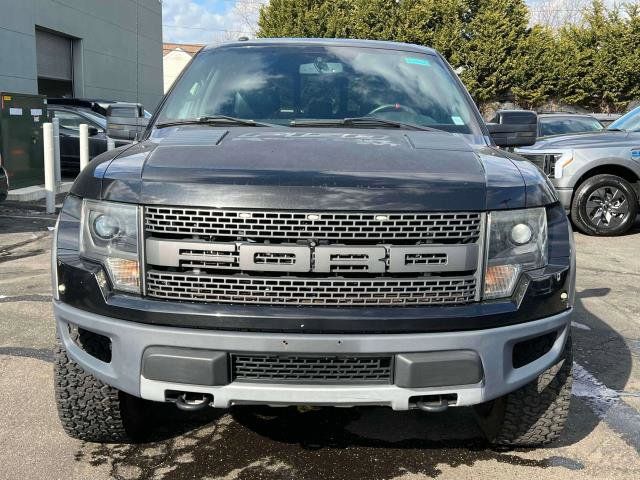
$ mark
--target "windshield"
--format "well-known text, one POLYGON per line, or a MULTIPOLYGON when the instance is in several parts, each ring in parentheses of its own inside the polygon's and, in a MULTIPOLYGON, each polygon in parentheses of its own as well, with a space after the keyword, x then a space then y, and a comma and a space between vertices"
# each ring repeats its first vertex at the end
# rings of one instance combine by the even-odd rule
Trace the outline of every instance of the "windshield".
POLYGON ((249 46, 212 49, 198 55, 173 90, 156 119, 157 124, 220 115, 288 126, 292 121, 313 120, 340 120, 346 118, 367 116, 430 127, 468 136, 473 143, 484 143, 482 131, 476 116, 475 108, 444 63, 435 55, 386 49, 322 46, 249 46))
POLYGON ((637 107, 626 114, 611 124, 608 128, 612 130, 640 131, 640 107, 637 107))
POLYGON ((95 124, 99 125, 104 129, 106 129, 106 119, 104 116, 88 111, 85 110, 84 113, 87 117, 91 119, 95 124))
POLYGON ((540 132, 541 136, 546 136, 577 133, 600 131, 604 128, 600 122, 596 119, 591 117, 542 117, 540 120, 540 132))

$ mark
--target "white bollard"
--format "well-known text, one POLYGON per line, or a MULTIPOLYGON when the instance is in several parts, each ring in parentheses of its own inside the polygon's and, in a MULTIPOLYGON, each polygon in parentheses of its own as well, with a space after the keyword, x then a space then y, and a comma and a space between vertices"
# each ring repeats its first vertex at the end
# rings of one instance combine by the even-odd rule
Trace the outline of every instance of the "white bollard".
POLYGON ((54 152, 54 157, 55 179, 57 185, 61 183, 61 163, 60 150, 60 139, 59 118, 52 118, 53 130, 54 152))
POLYGON ((80 171, 84 170, 84 168, 88 165, 89 161, 89 147, 88 124, 80 124, 79 128, 80 138, 80 171))
POLYGON ((107 150, 109 151, 115 149, 115 142, 113 138, 107 137, 107 150))
POLYGON ((43 130, 44 161, 45 185, 46 211, 47 214, 55 213, 55 197, 56 193, 54 156, 55 157, 54 141, 53 136, 53 125, 50 123, 43 123, 43 130))

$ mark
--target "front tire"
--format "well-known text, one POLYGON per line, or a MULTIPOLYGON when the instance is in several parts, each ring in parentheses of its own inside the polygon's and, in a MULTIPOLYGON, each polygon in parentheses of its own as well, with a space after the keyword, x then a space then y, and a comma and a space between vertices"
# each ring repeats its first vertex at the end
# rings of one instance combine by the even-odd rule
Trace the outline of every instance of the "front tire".
POLYGON ((55 397, 60 421, 66 433, 73 438, 91 442, 112 443, 131 442, 139 435, 142 423, 141 415, 142 411, 139 407, 140 400, 105 384, 92 375, 84 371, 77 363, 70 359, 59 339, 55 352, 54 367, 55 397))
POLYGON ((614 236, 626 233, 634 225, 638 210, 638 199, 633 187, 628 181, 615 175, 601 174, 589 178, 579 185, 575 192, 571 207, 571 218, 578 229, 584 234, 599 236, 614 236))
POLYGON ((567 421, 569 410, 572 381, 572 365, 573 361, 571 337, 568 337, 562 356, 557 363, 542 373, 537 379, 521 388, 498 399, 474 407, 479 425, 490 442, 495 445, 515 447, 534 447, 549 444, 559 437, 567 421))

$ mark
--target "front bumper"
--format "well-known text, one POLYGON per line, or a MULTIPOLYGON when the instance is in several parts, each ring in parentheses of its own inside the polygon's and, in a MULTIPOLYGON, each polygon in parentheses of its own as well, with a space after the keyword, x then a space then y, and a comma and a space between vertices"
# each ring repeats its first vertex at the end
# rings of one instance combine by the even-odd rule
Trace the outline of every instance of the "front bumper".
POLYGON ((528 383, 556 362, 560 356, 569 333, 570 310, 531 322, 495 328, 454 332, 395 334, 297 334, 254 332, 232 332, 147 325, 98 315, 55 301, 54 308, 59 334, 69 356, 84 369, 111 386, 136 396, 155 401, 167 401, 167 391, 201 392, 213 395, 213 406, 224 408, 237 404, 312 405, 352 406, 357 405, 385 405, 397 410, 408 410, 419 397, 435 395, 455 396, 454 406, 473 405, 497 398, 528 383), (324 385, 255 383, 234 381, 222 386, 206 386, 147 379, 143 375, 143 356, 148 348, 157 346, 233 352, 250 352, 276 354, 320 354, 324 355, 365 354, 409 354, 414 353, 472 351, 476 353, 482 365, 483 379, 474 384, 431 387, 400 387, 396 385, 324 385), (107 363, 89 354, 71 338, 70 325, 108 337, 111 342, 111 360, 107 363), (514 368, 513 353, 515 344, 553 332, 554 339, 548 351, 520 368, 514 368))
POLYGON ((556 185, 556 190, 560 203, 567 212, 571 210, 571 204, 573 197, 573 189, 571 188, 557 187, 556 185))

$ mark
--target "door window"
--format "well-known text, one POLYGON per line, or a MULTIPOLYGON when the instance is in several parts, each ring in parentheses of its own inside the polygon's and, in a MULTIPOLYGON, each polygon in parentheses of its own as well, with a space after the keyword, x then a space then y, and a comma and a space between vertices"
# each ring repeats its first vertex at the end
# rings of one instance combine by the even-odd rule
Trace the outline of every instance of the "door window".
POLYGON ((69 112, 65 111, 53 111, 53 116, 59 119, 60 127, 66 129, 71 130, 75 133, 79 133, 79 124, 87 124, 93 126, 88 120, 81 116, 74 113, 69 112))

